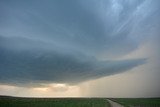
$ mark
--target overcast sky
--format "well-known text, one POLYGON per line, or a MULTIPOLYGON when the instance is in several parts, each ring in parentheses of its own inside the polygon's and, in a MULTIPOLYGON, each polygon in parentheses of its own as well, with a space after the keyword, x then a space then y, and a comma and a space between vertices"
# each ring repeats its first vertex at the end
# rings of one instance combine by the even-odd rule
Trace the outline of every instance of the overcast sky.
POLYGON ((72 96, 79 97, 79 96, 86 97, 143 97, 155 97, 160 96, 160 87, 159 83, 160 79, 159 63, 160 65, 160 47, 159 49, 160 41, 160 1, 158 0, 1 0, 0 3, 0 94, 6 95, 25 96, 52 97, 68 97, 72 96))

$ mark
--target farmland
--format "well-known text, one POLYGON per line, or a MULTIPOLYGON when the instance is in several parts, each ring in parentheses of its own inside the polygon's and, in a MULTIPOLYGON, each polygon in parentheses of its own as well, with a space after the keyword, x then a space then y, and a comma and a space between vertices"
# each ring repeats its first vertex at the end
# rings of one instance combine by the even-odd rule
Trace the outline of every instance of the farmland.
POLYGON ((12 97, 7 97, 3 96, 3 98, 1 95, 0 100, 0 107, 109 107, 109 104, 106 99, 100 98, 28 98, 12 97))
POLYGON ((111 99, 111 100, 121 104, 125 106, 126 107, 160 107, 160 98, 115 98, 111 99))
POLYGON ((122 105, 125 107, 160 107, 160 98, 34 98, 16 97, 4 96, 0 96, 0 107, 111 107, 107 99, 109 99, 122 105))

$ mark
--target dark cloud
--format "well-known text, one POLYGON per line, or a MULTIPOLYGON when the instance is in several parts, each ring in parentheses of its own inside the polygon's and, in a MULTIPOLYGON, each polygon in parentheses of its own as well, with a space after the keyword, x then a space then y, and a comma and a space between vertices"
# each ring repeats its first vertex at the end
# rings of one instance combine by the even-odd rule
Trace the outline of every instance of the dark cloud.
POLYGON ((61 50, 61 48, 57 49, 53 47, 48 49, 49 48, 51 44, 44 43, 40 41, 34 41, 29 39, 23 38, 17 38, 13 37, 9 38, 1 37, 0 58, 1 62, 0 67, 0 79, 1 83, 23 84, 25 83, 36 82, 41 83, 45 82, 49 83, 51 82, 66 83, 75 83, 92 79, 103 77, 107 75, 110 75, 122 72, 132 68, 145 62, 145 59, 124 60, 122 61, 98 61, 96 58, 92 57, 88 57, 84 55, 79 54, 71 50, 69 52, 61 50), (5 45, 9 43, 11 45, 5 45))
POLYGON ((148 32, 150 32, 150 27, 154 22, 148 22, 148 17, 157 21, 159 14, 159 6, 156 1, 137 0, 133 1, 123 0, 125 1, 117 0, 98 0, 66 0, 31 0, 25 1, 21 0, 11 1, 4 1, 2 0, 0 4, 0 13, 1 11, 0 24, 0 83, 6 83, 13 82, 17 83, 40 82, 61 82, 72 83, 101 77, 117 73, 128 70, 141 64, 145 63, 145 59, 137 59, 117 61, 111 58, 115 59, 125 55, 137 49, 146 37, 148 32), (112 61, 103 61, 98 58, 102 55, 112 61), (155 15, 151 16, 154 12, 155 15))

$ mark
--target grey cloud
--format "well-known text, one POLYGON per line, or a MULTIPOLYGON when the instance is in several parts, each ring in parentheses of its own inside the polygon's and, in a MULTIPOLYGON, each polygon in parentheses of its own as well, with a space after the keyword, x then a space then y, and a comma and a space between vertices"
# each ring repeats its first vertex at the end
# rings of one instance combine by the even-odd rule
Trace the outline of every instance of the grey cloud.
MULTIPOLYGON (((38 1, 20 1, 5 3, 3 3, 2 7, 5 13, 3 17, 5 27, 4 25, 2 28, 1 34, 11 36, 26 36, 32 38, 40 38, 54 41, 58 41, 62 45, 69 45, 76 48, 76 47, 80 48, 78 50, 82 51, 94 56, 103 52, 107 55, 107 54, 111 54, 115 57, 118 56, 122 56, 134 50, 138 47, 138 43, 134 43, 138 38, 134 39, 130 39, 130 33, 134 24, 138 22, 134 14, 137 8, 141 6, 143 2, 135 2, 131 3, 128 1, 122 2, 124 1, 116 1, 112 3, 112 1, 106 2, 102 0, 98 2, 99 1, 76 1, 78 0, 72 1, 73 0, 67 1, 49 1, 47 2, 42 0, 38 1), (118 10, 115 4, 119 5, 122 9, 118 12, 118 10), (89 5, 90 2, 93 5, 89 5), (118 52, 120 54, 115 54, 118 52)), ((145 24, 142 25, 145 27, 145 24)))
POLYGON ((1 14, 0 21, 0 71, 1 74, 0 79, 1 82, 21 81, 28 82, 36 81, 59 82, 64 82, 71 83, 75 81, 89 80, 90 79, 98 78, 128 70, 141 64, 145 63, 145 59, 137 59, 121 61, 117 61, 115 59, 128 54, 138 48, 148 35, 146 34, 151 33, 150 26, 157 22, 159 15, 159 9, 158 0, 153 1, 149 0, 137 0, 131 1, 125 0, 123 1, 119 0, 115 1, 111 0, 106 1, 106 0, 67 0, 30 0, 26 1, 22 0, 10 1, 2 1, 0 3, 0 10, 1 14), (103 61, 98 57, 102 55, 110 61, 103 61), (150 19, 154 19, 154 21, 150 21, 150 19), (113 57, 115 61, 112 61, 113 57))
POLYGON ((27 83, 34 82, 43 83, 47 82, 48 83, 52 82, 65 83, 75 83, 88 80, 102 77, 122 72, 137 66, 145 63, 145 59, 124 60, 120 61, 99 61, 95 58, 94 57, 90 57, 73 52, 73 51, 68 53, 60 50, 60 51, 53 47, 48 49, 49 45, 49 44, 41 46, 43 42, 35 41, 23 38, 9 38, 1 37, 1 43, 0 52, 1 50, 0 57, 1 62, 0 67, 0 79, 1 83, 6 83, 19 84, 24 85, 22 84, 27 83), (5 43, 10 43, 10 47, 6 47, 5 43), (21 48, 15 49, 18 47, 17 46, 13 44, 19 44, 21 48), (32 45, 32 47, 29 46, 32 45))

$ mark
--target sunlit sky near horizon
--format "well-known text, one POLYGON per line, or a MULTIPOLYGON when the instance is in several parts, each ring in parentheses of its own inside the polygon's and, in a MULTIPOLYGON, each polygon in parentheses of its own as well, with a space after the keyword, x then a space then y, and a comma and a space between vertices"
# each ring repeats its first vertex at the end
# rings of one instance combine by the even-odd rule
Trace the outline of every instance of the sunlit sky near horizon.
POLYGON ((0 0, 0 80, 0 95, 5 95, 29 97, 160 97, 160 87, 159 83, 160 79, 160 47, 160 0, 0 0))

